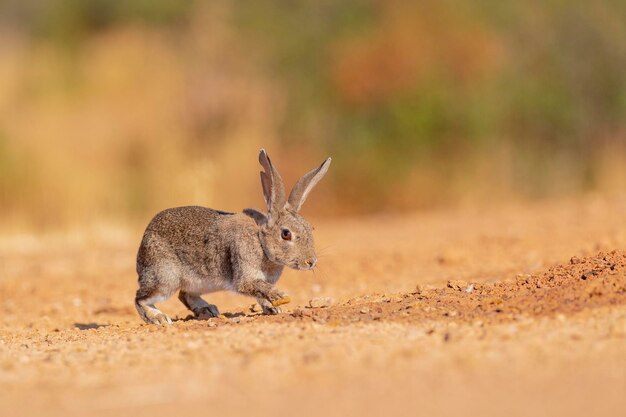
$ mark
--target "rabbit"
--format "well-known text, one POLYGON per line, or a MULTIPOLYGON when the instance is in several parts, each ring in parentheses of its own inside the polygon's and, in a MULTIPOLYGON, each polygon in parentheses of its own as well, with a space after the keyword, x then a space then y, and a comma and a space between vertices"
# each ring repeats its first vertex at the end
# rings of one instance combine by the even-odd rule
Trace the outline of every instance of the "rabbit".
POLYGON ((139 287, 136 293, 135 306, 142 319, 148 324, 172 324, 171 319, 154 305, 166 300, 179 290, 178 298, 199 319, 206 319, 220 315, 217 307, 206 302, 200 295, 225 290, 229 290, 256 298, 265 315, 281 313, 280 305, 290 302, 288 295, 274 287, 285 266, 298 270, 310 270, 315 268, 317 261, 311 225, 298 213, 309 193, 327 172, 332 158, 327 158, 323 163, 300 178, 286 199, 282 178, 264 150, 260 149, 259 161, 263 168, 260 174, 263 194, 268 213, 249 208, 240 213, 231 213, 198 206, 191 206, 166 209, 155 216, 146 228, 138 252, 136 265, 139 287))

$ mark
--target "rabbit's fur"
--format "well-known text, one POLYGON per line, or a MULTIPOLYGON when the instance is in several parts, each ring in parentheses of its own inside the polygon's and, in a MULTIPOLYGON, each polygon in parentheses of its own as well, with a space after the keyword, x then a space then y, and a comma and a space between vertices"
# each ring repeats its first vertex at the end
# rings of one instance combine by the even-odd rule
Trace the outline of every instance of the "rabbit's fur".
POLYGON ((331 159, 327 159, 318 167, 304 175, 296 184, 287 199, 281 177, 262 148, 259 155, 259 161, 265 170, 260 173, 264 198, 268 209, 267 214, 249 208, 240 213, 229 213, 197 206, 181 207, 164 210, 156 215, 146 228, 137 256, 137 271, 139 278, 139 288, 136 294, 135 303, 139 315, 148 323, 161 324, 170 324, 172 320, 153 305, 167 299, 180 289, 179 300, 199 318, 207 318, 219 315, 217 307, 206 302, 199 295, 216 291, 229 290, 255 297, 267 315, 280 313, 279 305, 289 302, 289 297, 272 286, 278 281, 284 266, 300 270, 313 269, 317 261, 311 226, 298 212, 310 191, 327 172, 331 159))

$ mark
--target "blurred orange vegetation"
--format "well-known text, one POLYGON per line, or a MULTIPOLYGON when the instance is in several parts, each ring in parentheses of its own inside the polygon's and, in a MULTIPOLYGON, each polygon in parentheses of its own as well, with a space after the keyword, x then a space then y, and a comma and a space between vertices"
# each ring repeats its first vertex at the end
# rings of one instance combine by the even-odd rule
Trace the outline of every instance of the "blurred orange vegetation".
POLYGON ((2 161, 2 207, 5 221, 32 222, 42 225, 97 219, 113 220, 119 217, 145 216, 147 212, 179 204, 205 204, 240 210, 246 204, 260 203, 256 157, 259 147, 275 148, 276 117, 274 109, 277 97, 268 81, 256 75, 243 54, 237 52, 237 41, 213 7, 196 16, 180 40, 166 37, 158 31, 143 28, 123 27, 89 38, 79 53, 66 52, 46 43, 26 45, 17 38, 0 37, 0 86, 0 134, 1 156, 10 159, 2 161))
POLYGON ((349 39, 337 45, 333 54, 331 76, 338 93, 344 100, 354 105, 376 102, 412 88, 416 84, 426 84, 442 72, 449 72, 461 84, 469 84, 496 71, 501 59, 502 49, 496 34, 491 32, 489 27, 476 21, 468 21, 467 17, 438 2, 409 3, 391 2, 389 7, 383 9, 379 27, 370 34, 349 39))

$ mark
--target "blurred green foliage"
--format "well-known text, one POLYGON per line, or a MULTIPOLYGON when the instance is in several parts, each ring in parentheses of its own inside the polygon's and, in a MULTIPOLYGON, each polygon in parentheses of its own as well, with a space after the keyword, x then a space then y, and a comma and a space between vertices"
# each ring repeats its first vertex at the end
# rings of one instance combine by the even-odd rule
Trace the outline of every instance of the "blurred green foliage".
POLYGON ((508 145, 530 171, 538 169, 537 182, 551 173, 548 161, 555 152, 571 156, 570 163, 579 164, 580 185, 587 186, 596 148, 606 142, 624 146, 626 121, 626 3, 618 0, 595 2, 571 2, 552 0, 542 2, 448 0, 411 2, 391 1, 312 1, 289 4, 276 0, 238 10, 252 39, 261 40, 272 56, 277 76, 289 85, 289 113, 284 120, 284 138, 321 142, 341 157, 361 159, 371 151, 384 160, 385 169, 370 164, 351 164, 345 169, 361 171, 356 179, 385 174, 393 181, 417 164, 453 163, 465 154, 508 145))
POLYGON ((165 27, 183 23, 184 19, 194 2, 187 0, 161 0, 157 1, 145 0, 115 1, 105 0, 3 0, 0 4, 3 24, 19 28, 36 37, 52 40, 62 47, 74 44, 98 32, 115 26, 136 23, 165 27))
MULTIPOLYGON (((522 144, 529 141, 543 144, 581 146, 592 143, 600 132, 623 127, 625 119, 626 69, 626 3, 621 1, 581 2, 548 1, 539 3, 506 1, 435 1, 407 2, 347 1, 343 2, 313 1, 287 4, 281 1, 262 2, 255 7, 241 7, 242 20, 254 39, 261 39, 273 56, 276 72, 290 86, 291 112, 284 124, 299 137, 312 111, 334 134, 325 139, 352 150, 364 141, 367 146, 391 147, 393 152, 408 157, 423 147, 446 146, 448 138, 476 142, 488 139, 510 138, 522 144), (419 30, 412 32, 414 25, 441 25, 434 34, 455 31, 461 36, 457 39, 429 36, 425 41, 445 51, 451 42, 460 54, 455 58, 445 53, 428 61, 427 76, 410 75, 402 87, 356 102, 348 102, 339 94, 329 71, 342 52, 351 53, 349 46, 333 55, 332 48, 346 39, 364 38, 374 44, 394 30, 394 23, 415 37, 415 44, 391 39, 383 49, 376 46, 352 70, 355 75, 365 66, 386 67, 379 62, 398 59, 398 55, 416 53, 410 48, 422 49, 419 30), (481 47, 473 38, 477 31, 486 47, 495 46, 498 54, 483 72, 462 74, 472 53, 481 47), (389 8, 404 18, 388 18, 389 8)), ((373 78, 381 83, 394 81, 373 78)))

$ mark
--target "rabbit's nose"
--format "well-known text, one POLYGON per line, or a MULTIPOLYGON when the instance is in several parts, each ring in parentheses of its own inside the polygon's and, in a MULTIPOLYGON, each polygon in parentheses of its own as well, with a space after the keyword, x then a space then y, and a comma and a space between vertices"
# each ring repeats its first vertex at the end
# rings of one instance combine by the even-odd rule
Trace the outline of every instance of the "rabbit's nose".
POLYGON ((317 259, 315 258, 311 258, 305 261, 305 262, 308 267, 313 268, 315 265, 317 261, 317 259))

